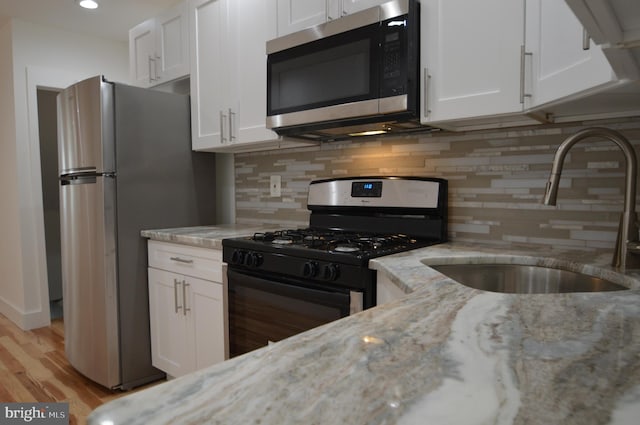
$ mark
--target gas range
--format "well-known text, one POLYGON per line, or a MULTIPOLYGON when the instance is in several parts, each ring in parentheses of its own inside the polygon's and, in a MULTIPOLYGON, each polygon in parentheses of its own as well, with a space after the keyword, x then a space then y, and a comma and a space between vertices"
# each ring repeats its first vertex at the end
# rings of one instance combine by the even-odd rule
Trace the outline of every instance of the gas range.
POLYGON ((409 177, 356 177, 312 181, 309 186, 307 206, 311 213, 308 227, 259 233, 250 236, 223 240, 223 260, 227 265, 227 276, 230 356, 236 356, 315 327, 359 312, 376 305, 376 272, 368 268, 369 259, 427 246, 446 241, 447 233, 447 182, 441 179, 409 177))
POLYGON ((231 267, 257 272, 258 271, 353 288, 362 288, 370 284, 368 265, 369 259, 427 246, 446 241, 446 211, 447 185, 445 180, 432 178, 359 177, 311 181, 308 198, 308 207, 311 211, 310 227, 259 233, 242 238, 224 239, 223 244, 223 260, 231 267))

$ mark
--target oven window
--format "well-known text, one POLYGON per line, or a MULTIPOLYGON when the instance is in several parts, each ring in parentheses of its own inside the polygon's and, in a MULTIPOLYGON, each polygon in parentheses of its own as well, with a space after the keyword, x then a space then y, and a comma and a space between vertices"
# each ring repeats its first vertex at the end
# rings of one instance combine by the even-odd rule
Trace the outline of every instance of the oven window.
POLYGON ((375 66, 378 46, 377 33, 374 26, 320 40, 269 56, 268 61, 269 86, 268 93, 268 115, 273 115, 322 107, 340 103, 377 98, 378 94, 377 67, 375 66))
POLYGON ((316 288, 307 288, 248 275, 228 269, 229 294, 228 299, 230 354, 233 357, 253 350, 313 328, 347 316, 349 312, 350 296, 345 293, 320 290, 316 288))

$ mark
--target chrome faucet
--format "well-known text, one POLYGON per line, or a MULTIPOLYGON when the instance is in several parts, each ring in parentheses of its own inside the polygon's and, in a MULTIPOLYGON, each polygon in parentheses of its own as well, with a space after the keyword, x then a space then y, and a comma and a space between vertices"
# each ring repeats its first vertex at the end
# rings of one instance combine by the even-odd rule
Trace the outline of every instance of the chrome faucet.
POLYGON ((638 238, 638 222, 635 210, 636 202, 637 161, 634 149, 630 142, 619 132, 605 128, 594 127, 580 131, 564 140, 557 149, 554 159, 551 173, 546 188, 543 203, 547 205, 556 205, 558 188, 563 165, 566 155, 573 145, 580 141, 590 137, 603 138, 615 143, 624 153, 626 164, 624 201, 624 209, 620 220, 615 248, 613 256, 612 266, 623 270, 627 267, 640 267, 640 255, 630 255, 640 253, 638 238))

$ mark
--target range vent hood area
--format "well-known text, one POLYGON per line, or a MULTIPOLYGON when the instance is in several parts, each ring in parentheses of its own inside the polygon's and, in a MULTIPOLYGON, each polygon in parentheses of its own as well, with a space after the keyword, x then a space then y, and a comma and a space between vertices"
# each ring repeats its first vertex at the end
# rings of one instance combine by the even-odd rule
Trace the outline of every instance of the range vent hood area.
POLYGON ((568 5, 583 25, 588 35, 594 42, 602 47, 604 53, 617 75, 621 79, 640 80, 640 1, 636 0, 565 0, 568 5))
POLYGON ((420 124, 419 120, 391 120, 387 117, 377 116, 367 118, 363 118, 354 123, 354 120, 337 121, 328 123, 317 123, 306 126, 298 126, 290 128, 281 128, 277 130, 278 134, 299 139, 322 142, 346 140, 356 137, 378 137, 404 135, 412 133, 426 133, 440 130, 440 129, 420 124))

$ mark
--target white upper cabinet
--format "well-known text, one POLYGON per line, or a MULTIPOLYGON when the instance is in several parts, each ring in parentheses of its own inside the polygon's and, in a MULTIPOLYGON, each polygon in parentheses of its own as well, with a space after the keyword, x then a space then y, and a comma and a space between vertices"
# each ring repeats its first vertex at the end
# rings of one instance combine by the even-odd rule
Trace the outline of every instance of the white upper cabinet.
POLYGON ((481 2, 471 2, 463 0, 421 0, 421 93, 422 99, 421 121, 426 124, 453 130, 487 128, 543 122, 635 114, 640 104, 639 90, 632 90, 627 82, 617 78, 601 49, 584 35, 583 27, 563 0, 489 0, 481 2))
POLYGON ((194 150, 229 152, 250 151, 297 145, 301 142, 280 140, 276 133, 266 129, 266 41, 276 37, 276 0, 189 0, 189 11, 191 22, 191 77, 190 81, 192 132, 192 146, 194 150))
POLYGON ((158 16, 141 23, 129 31, 130 76, 132 83, 144 87, 149 87, 189 75, 189 28, 186 2, 182 2, 158 16))
POLYGON ((273 140, 278 138, 276 133, 266 128, 267 83, 266 48, 266 41, 276 37, 276 10, 274 1, 256 0, 233 0, 230 14, 231 20, 236 23, 231 27, 231 48, 234 60, 230 62, 231 68, 229 84, 232 91, 229 101, 229 123, 230 127, 229 136, 232 148, 241 148, 248 145, 252 146, 262 141, 273 140), (251 31, 246 30, 251 27, 251 31))
POLYGON ((595 43, 602 47, 605 55, 619 78, 626 78, 640 81, 640 2, 633 0, 566 0, 566 2, 581 22, 595 43))
POLYGON ((190 88, 191 98, 192 148, 196 151, 223 145, 222 134, 223 126, 227 124, 228 117, 224 117, 225 99, 229 96, 225 82, 228 77, 225 65, 229 60, 225 55, 226 31, 228 12, 228 0, 189 0, 189 11, 191 31, 190 47, 191 69, 190 88))
POLYGON ((156 18, 157 48, 156 62, 159 70, 158 77, 162 82, 189 75, 190 68, 189 61, 189 22, 187 11, 187 2, 182 2, 156 18))
POLYGON ((341 14, 346 15, 350 14, 373 7, 375 7, 379 5, 389 1, 390 0, 341 0, 342 5, 341 14))
POLYGON ((277 35, 281 36, 305 29, 306 28, 326 22, 328 14, 328 0, 308 0, 304 1, 294 0, 277 0, 277 35))
POLYGON ((528 79, 525 107, 534 108, 589 90, 593 90, 611 83, 615 83, 617 79, 601 48, 591 41, 585 33, 584 28, 564 1, 552 0, 526 0, 526 51, 531 60, 530 69, 530 79, 528 79))
POLYGON ((153 72, 155 53, 155 21, 151 19, 140 24, 133 28, 129 32, 129 57, 130 77, 132 84, 144 87, 152 85, 153 72))
POLYGON ((522 119, 523 105, 520 98, 522 80, 520 54, 524 39, 524 29, 523 25, 524 9, 522 1, 506 0, 488 0, 480 2, 472 2, 465 0, 421 0, 421 70, 422 122, 429 124, 435 122, 494 116, 500 114, 517 114, 514 119, 522 119))
POLYGON ((369 8, 377 6, 390 0, 281 0, 277 0, 277 36, 281 36, 305 29, 315 25, 321 24, 334 19, 369 8))

